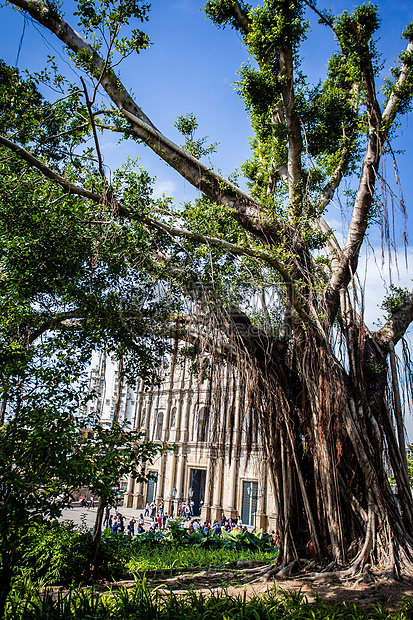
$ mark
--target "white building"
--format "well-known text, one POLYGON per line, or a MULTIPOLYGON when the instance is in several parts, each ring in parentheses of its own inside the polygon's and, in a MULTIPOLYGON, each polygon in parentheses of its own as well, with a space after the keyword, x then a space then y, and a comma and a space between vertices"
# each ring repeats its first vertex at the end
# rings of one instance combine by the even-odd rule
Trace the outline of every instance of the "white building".
MULTIPOLYGON (((163 446, 173 445, 174 449, 161 454, 147 470, 155 478, 147 483, 137 483, 133 479, 128 480, 124 504, 142 510, 147 502, 164 500, 166 510, 170 512, 173 504, 176 513, 178 501, 192 499, 195 512, 203 519, 220 519, 222 514, 234 517, 240 515, 244 524, 273 530, 277 527, 271 480, 263 448, 257 443, 248 451, 244 425, 243 398, 233 372, 223 366, 220 383, 207 379, 201 381, 191 370, 191 361, 178 357, 162 370, 160 385, 148 389, 139 378, 133 388, 121 383, 119 421, 128 421, 132 429, 142 432, 146 438, 163 446)), ((88 405, 89 413, 98 414, 103 425, 110 426, 113 419, 118 387, 118 364, 101 353, 98 365, 91 373, 90 387, 97 393, 96 399, 88 405)))
MULTIPOLYGON (((90 401, 86 407, 86 413, 92 416, 97 415, 103 426, 110 428, 114 417, 114 413, 117 395, 119 374, 118 369, 119 364, 103 353, 100 353, 98 364, 90 373, 89 389, 96 393, 96 398, 90 401)), ((121 387, 119 421, 122 424, 128 422, 132 430, 135 424, 136 404, 136 389, 140 381, 138 381, 136 388, 128 386, 124 381, 121 387)))

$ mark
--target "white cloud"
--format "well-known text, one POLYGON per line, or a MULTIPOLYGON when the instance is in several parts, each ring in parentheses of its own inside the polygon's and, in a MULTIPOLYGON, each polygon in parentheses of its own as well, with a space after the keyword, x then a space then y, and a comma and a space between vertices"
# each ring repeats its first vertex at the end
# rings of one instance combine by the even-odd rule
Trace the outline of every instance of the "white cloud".
POLYGON ((371 328, 376 327, 372 324, 377 322, 383 317, 383 312, 380 307, 385 297, 390 291, 390 284, 411 290, 412 288, 412 274, 408 267, 413 263, 413 249, 409 248, 407 254, 408 262, 407 267, 404 252, 401 248, 392 259, 389 271, 389 263, 388 256, 384 256, 384 266, 382 262, 381 248, 373 248, 369 247, 366 251, 360 258, 358 270, 358 274, 361 284, 365 284, 364 310, 365 314, 365 322, 371 328))
POLYGON ((154 185, 153 198, 156 199, 161 198, 164 193, 168 197, 174 197, 177 192, 178 188, 176 183, 172 181, 168 180, 156 180, 154 185))
MULTIPOLYGON (((390 284, 410 290, 413 288, 412 279, 413 272, 409 268, 413 260, 413 249, 409 248, 407 252, 407 267, 403 248, 396 252, 397 266, 393 256, 391 267, 391 280, 389 273, 389 263, 387 255, 383 266, 381 248, 370 248, 360 258, 358 272, 360 280, 365 284, 365 311, 364 319, 367 326, 374 330, 378 328, 378 323, 384 324, 384 312, 380 307, 385 297, 390 291, 390 284)), ((409 441, 413 440, 413 412, 406 409, 405 414, 405 426, 409 441)), ((406 335, 412 337, 413 329, 411 325, 406 335)), ((400 344, 396 349, 397 355, 401 353, 400 344)))

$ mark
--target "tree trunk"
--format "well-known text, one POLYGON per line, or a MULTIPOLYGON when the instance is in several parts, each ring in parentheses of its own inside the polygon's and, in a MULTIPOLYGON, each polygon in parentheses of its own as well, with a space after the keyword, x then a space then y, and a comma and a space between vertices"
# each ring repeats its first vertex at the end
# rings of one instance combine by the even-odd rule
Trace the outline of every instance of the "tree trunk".
POLYGON ((261 375, 257 381, 245 380, 246 385, 261 386, 261 426, 273 478, 282 540, 278 563, 284 567, 301 553, 310 538, 313 542, 317 557, 334 562, 336 569, 351 564, 351 572, 357 573, 368 563, 379 564, 385 567, 387 574, 397 577, 413 560, 413 503, 401 452, 385 402, 387 378, 386 350, 382 351, 378 365, 371 364, 371 351, 377 351, 377 343, 373 348, 371 335, 358 332, 354 326, 347 332, 348 368, 344 368, 327 342, 313 333, 302 340, 299 334, 294 340, 294 353, 283 359, 277 357, 277 349, 264 342, 261 348, 246 338, 242 343, 245 354, 249 356, 248 371, 261 375), (391 490, 385 463, 386 451, 390 458, 403 502, 401 511, 391 490), (280 463, 273 457, 278 454, 280 463))
POLYGON ((15 564, 11 560, 11 554, 7 554, 7 555, 3 553, 1 559, 2 563, 2 567, 0 571, 0 618, 3 618, 5 610, 6 602, 11 589, 11 583, 13 575, 12 568, 15 564))
MULTIPOLYGON (((99 547, 101 540, 104 511, 108 501, 101 497, 100 496, 95 523, 90 560, 90 573, 92 578, 96 578, 99 569, 98 562, 98 557, 99 547)), ((119 416, 121 400, 121 393, 124 380, 123 367, 123 357, 120 357, 118 368, 118 379, 117 392, 114 410, 114 415, 112 423, 112 429, 119 421, 119 416)))
POLYGON ((106 504, 105 499, 101 497, 98 504, 97 513, 95 522, 93 538, 91 551, 90 570, 91 578, 96 579, 98 575, 99 566, 98 561, 98 556, 99 548, 101 540, 102 532, 102 526, 105 508, 106 504))

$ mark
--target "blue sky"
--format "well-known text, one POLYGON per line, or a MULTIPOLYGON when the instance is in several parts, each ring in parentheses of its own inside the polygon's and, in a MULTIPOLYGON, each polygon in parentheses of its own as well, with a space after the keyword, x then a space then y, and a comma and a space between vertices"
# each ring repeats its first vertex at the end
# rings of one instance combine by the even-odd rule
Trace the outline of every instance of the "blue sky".
MULTIPOLYGON (((252 133, 243 104, 234 91, 237 70, 248 58, 237 32, 230 30, 219 30, 208 21, 200 10, 201 4, 198 0, 153 0, 150 21, 142 27, 151 37, 153 44, 149 49, 128 59, 121 67, 122 80, 133 92, 139 105, 163 133, 178 143, 183 142, 173 124, 178 115, 193 111, 199 123, 198 137, 209 136, 211 142, 220 141, 218 151, 213 157, 213 165, 227 176, 249 156, 248 140, 252 133)), ((27 21, 23 37, 24 18, 9 6, 1 9, 0 35, 2 59, 14 66, 18 55, 18 69, 40 70, 44 67, 46 53, 64 59, 64 71, 74 82, 77 78, 59 42, 44 29, 27 21)), ((168 169, 149 149, 125 142, 118 145, 115 136, 103 136, 102 142, 106 163, 113 168, 129 157, 141 156, 140 164, 157 178, 155 189, 157 196, 163 192, 174 197, 179 202, 193 198, 194 190, 172 170, 168 169)), ((384 65, 382 76, 387 76, 399 53, 405 49, 406 41, 400 39, 401 33, 413 18, 413 0, 387 0, 378 3, 382 22, 379 47, 384 65)), ((386 267, 380 274, 381 253, 379 235, 373 232, 360 271, 363 278, 367 259, 366 312, 369 325, 381 314, 377 307, 385 292, 386 267)), ((303 50, 302 70, 315 82, 325 75, 327 58, 335 47, 332 33, 312 19, 313 26, 303 50)), ((401 120, 400 137, 393 145, 395 149, 407 149, 406 155, 398 155, 399 170, 408 212, 413 198, 413 170, 411 162, 413 146, 413 114, 401 120)), ((400 281, 393 267, 394 284, 411 287, 409 268, 405 267, 401 242, 402 224, 398 225, 400 281)), ((335 202, 330 209, 327 219, 333 223, 339 237, 345 228, 339 203, 335 202)), ((335 14, 352 10, 354 3, 343 0, 330 3, 319 0, 318 8, 332 8, 335 14)), ((76 27, 75 18, 69 17, 73 3, 64 1, 63 6, 69 22, 76 27)), ((413 213, 407 223, 410 238, 413 239, 413 213)), ((391 161, 387 165, 388 180, 393 179, 391 161)))
MULTIPOLYGON (((153 45, 147 50, 126 60, 121 67, 122 80, 134 93, 138 102, 161 131, 176 141, 180 141, 180 136, 172 125, 177 116, 186 112, 194 112, 199 122, 199 136, 208 135, 212 141, 220 141, 218 152, 213 159, 214 166, 221 169, 224 174, 230 173, 245 160, 249 153, 248 139, 251 134, 250 126, 242 102, 234 92, 234 83, 239 66, 248 59, 238 34, 232 30, 219 30, 208 21, 200 10, 200 0, 153 0, 149 22, 142 27, 151 37, 153 45)), ((379 2, 382 21, 380 46, 385 63, 384 76, 395 60, 398 52, 405 48, 405 42, 400 40, 401 32, 413 18, 413 5, 411 0, 379 2)), ((76 80, 76 74, 71 71, 61 43, 43 28, 28 21, 21 46, 18 65, 20 69, 40 70, 44 65, 46 53, 65 58, 67 74, 76 80)), ((327 58, 335 46, 331 31, 315 22, 304 47, 302 70, 314 81, 324 76, 327 58)), ((1 57, 9 64, 15 65, 23 28, 23 17, 9 6, 1 9, 0 33, 1 37, 1 57)), ((184 188, 178 189, 181 182, 173 171, 169 171, 153 154, 141 149, 139 153, 144 166, 159 177, 159 183, 170 183, 177 197, 186 193, 184 188)), ((116 141, 109 137, 106 141, 106 158, 113 166, 132 153, 129 143, 115 148, 116 141)), ((341 0, 333 3, 318 2, 320 8, 332 8, 334 13, 352 9, 353 3, 341 0)), ((412 122, 406 119, 402 123, 403 134, 406 142, 413 137, 412 122)), ((399 161, 402 178, 409 178, 409 166, 399 161)), ((73 2, 63 1, 68 19, 73 2)), ((76 17, 67 20, 76 28, 76 17)), ((138 147, 132 147, 137 154, 138 147)))

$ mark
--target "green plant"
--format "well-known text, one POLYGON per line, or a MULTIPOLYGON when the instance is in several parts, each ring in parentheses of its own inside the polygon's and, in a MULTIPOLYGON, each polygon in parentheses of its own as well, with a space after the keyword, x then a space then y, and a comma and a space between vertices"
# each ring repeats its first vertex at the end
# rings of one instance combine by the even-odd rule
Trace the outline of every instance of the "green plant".
POLYGON ((159 589, 150 589, 147 580, 136 581, 135 587, 131 589, 122 588, 100 595, 92 589, 75 590, 53 597, 46 590, 40 593, 28 579, 8 599, 4 620, 80 620, 90 619, 103 620, 109 619, 114 620, 210 620, 214 619, 237 620, 402 620, 411 617, 412 601, 404 598, 395 612, 388 611, 380 606, 367 610, 359 608, 355 604, 341 607, 318 598, 311 604, 301 592, 294 593, 275 590, 259 596, 247 597, 246 593, 232 596, 224 591, 213 591, 207 594, 194 592, 175 594, 172 590, 167 594, 159 589))
POLYGON ((270 551, 254 550, 248 549, 238 550, 234 548, 206 548, 195 545, 179 546, 181 545, 170 544, 156 547, 156 553, 153 552, 153 547, 145 544, 134 545, 131 556, 127 566, 130 572, 141 572, 152 570, 180 568, 190 568, 200 566, 220 566, 230 564, 235 564, 237 560, 252 560, 270 562, 274 561, 275 555, 274 550, 270 551))
MULTIPOLYGON (((19 548, 19 559, 16 569, 17 574, 14 585, 20 583, 26 579, 35 584, 75 586, 87 580, 92 539, 92 532, 84 527, 79 528, 69 521, 62 522, 52 521, 53 522, 33 523, 24 530, 19 548)), ((119 578, 126 572, 126 567, 131 555, 131 542, 130 537, 111 535, 107 529, 103 534, 99 552, 100 577, 119 578)))

